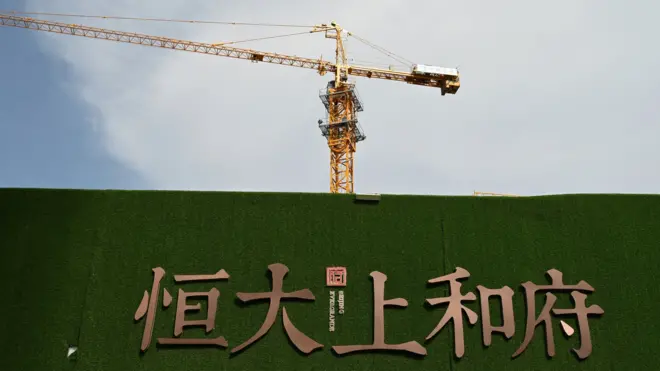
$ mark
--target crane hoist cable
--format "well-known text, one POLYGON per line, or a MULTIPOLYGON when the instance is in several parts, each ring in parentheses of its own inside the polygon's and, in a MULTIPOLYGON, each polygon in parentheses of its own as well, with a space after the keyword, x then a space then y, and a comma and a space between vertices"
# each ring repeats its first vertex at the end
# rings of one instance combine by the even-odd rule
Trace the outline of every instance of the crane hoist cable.
POLYGON ((223 45, 227 45, 248 42, 270 39, 288 37, 293 36, 313 33, 316 32, 321 32, 319 31, 303 31, 305 32, 301 32, 286 34, 256 38, 239 40, 233 41, 214 43, 211 44, 215 46, 223 45))
POLYGON ((222 25, 249 26, 280 27, 303 28, 314 28, 314 25, 277 24, 265 23, 252 23, 238 22, 216 21, 191 20, 160 18, 127 17, 123 16, 113 16, 91 15, 64 13, 30 12, 12 11, 4 11, 0 10, 0 13, 4 14, 23 15, 55 16, 62 17, 94 18, 99 19, 133 20, 138 21, 164 22, 179 23, 213 24, 222 25))
POLYGON ((382 53, 406 65, 411 67, 415 63, 403 57, 397 55, 360 37, 349 31, 348 35, 382 53))

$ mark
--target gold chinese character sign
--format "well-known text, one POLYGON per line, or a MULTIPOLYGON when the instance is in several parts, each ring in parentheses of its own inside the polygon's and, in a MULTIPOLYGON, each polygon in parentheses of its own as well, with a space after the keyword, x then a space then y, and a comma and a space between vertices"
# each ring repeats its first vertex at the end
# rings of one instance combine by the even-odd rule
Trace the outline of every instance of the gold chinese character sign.
MULTIPOLYGON (((515 292, 508 285, 494 290, 481 285, 476 286, 479 297, 473 292, 461 293, 462 282, 471 276, 465 268, 456 267, 454 272, 429 279, 427 284, 448 286, 448 296, 427 298, 424 302, 432 307, 444 306, 444 312, 435 326, 424 338, 429 343, 451 322, 453 329, 455 356, 461 358, 465 355, 464 320, 473 326, 481 319, 483 343, 487 348, 492 344, 492 333, 501 333, 509 341, 516 332, 513 305, 515 292), (500 298, 502 314, 502 326, 492 325, 490 305, 491 298, 500 298), (469 308, 468 303, 478 304, 480 314, 469 308)), ((584 280, 574 285, 564 284, 563 273, 556 269, 550 269, 546 273, 550 280, 550 285, 538 285, 529 281, 521 284, 527 309, 524 339, 511 357, 516 358, 526 350, 533 338, 536 328, 542 325, 545 335, 547 356, 555 356, 555 347, 552 316, 574 316, 577 320, 580 342, 579 348, 573 350, 579 360, 589 358, 593 348, 588 317, 603 315, 604 311, 599 305, 586 305, 587 294, 596 290, 584 280), (555 308, 558 292, 570 293, 574 308, 555 308), (536 296, 538 292, 545 292, 545 301, 540 313, 536 317, 536 296)), ((325 347, 297 328, 287 312, 284 302, 295 300, 315 302, 315 295, 307 288, 289 292, 283 290, 285 277, 289 272, 288 267, 280 263, 268 265, 271 279, 271 291, 251 293, 237 292, 236 297, 243 302, 268 299, 269 308, 262 324, 253 335, 229 350, 232 355, 238 353, 255 343, 269 331, 277 320, 280 309, 284 331, 294 348, 306 355, 325 347)), ((190 292, 178 289, 177 296, 173 338, 157 337, 157 345, 187 345, 229 347, 229 342, 223 335, 212 338, 187 338, 181 337, 186 327, 203 327, 207 334, 215 329, 220 292, 215 286, 206 291, 190 292), (200 320, 187 320, 186 313, 201 311, 200 301, 190 303, 196 299, 208 301, 206 317, 200 320)), ((409 307, 408 298, 385 299, 386 274, 375 270, 369 274, 372 280, 373 313, 373 340, 371 344, 336 345, 331 346, 332 351, 339 356, 368 351, 384 351, 401 352, 422 357, 427 354, 427 349, 414 339, 398 344, 387 343, 385 337, 385 307, 409 307)), ((145 320, 140 350, 145 352, 151 343, 158 306, 168 309, 174 300, 169 291, 160 287, 166 273, 162 267, 152 268, 153 278, 150 291, 144 291, 142 299, 134 315, 134 321, 145 320)), ((227 281, 231 277, 223 268, 214 274, 200 275, 174 275, 174 282, 227 281)), ((345 287, 347 282, 347 267, 327 267, 326 272, 326 287, 345 287)), ((569 337, 576 331, 567 324, 560 321, 563 330, 569 337)), ((371 315, 364 312, 365 318, 371 315)))

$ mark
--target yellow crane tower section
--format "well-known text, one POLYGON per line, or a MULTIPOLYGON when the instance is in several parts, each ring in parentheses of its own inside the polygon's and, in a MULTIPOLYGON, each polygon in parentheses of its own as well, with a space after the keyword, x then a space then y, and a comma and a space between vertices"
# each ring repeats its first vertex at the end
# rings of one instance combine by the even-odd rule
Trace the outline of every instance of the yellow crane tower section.
MULTIPOLYGON (((345 30, 334 22, 311 26, 307 33, 324 33, 326 38, 335 40, 335 62, 260 51, 226 46, 231 43, 212 44, 92 27, 76 24, 71 24, 8 14, 0 14, 0 25, 125 43, 248 60, 254 62, 263 62, 316 70, 321 75, 333 72, 334 78, 319 95, 327 111, 326 119, 319 120, 318 124, 330 150, 330 193, 354 193, 354 155, 358 142, 367 139, 358 123, 357 115, 363 108, 353 83, 348 82, 348 76, 354 76, 403 82, 410 84, 439 88, 442 95, 456 93, 460 86, 460 79, 457 69, 415 64, 410 71, 399 71, 348 64, 343 41, 345 36, 352 36, 363 42, 367 41, 345 30)), ((117 17, 90 16, 101 18, 121 18, 117 17)))

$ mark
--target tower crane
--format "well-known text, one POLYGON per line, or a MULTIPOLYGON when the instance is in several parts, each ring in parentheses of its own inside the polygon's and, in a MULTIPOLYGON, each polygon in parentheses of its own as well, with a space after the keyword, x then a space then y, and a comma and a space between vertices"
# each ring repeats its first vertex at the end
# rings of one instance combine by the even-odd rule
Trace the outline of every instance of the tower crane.
MULTIPOLYGON (((15 14, 0 14, 0 25, 54 33, 190 52, 248 60, 316 70, 322 76, 330 72, 334 77, 321 92, 319 96, 326 110, 326 118, 317 121, 322 134, 326 138, 330 153, 330 193, 354 193, 354 155, 357 143, 367 138, 357 121, 357 113, 364 109, 353 83, 348 81, 348 76, 353 76, 404 82, 408 84, 439 88, 442 95, 456 93, 460 86, 460 77, 457 69, 418 64, 414 64, 409 72, 399 71, 349 64, 343 42, 345 36, 352 36, 361 40, 358 36, 347 31, 334 22, 310 26, 308 33, 323 33, 326 38, 333 39, 335 44, 335 61, 325 61, 321 58, 313 59, 228 46, 232 42, 216 44, 189 41, 66 23, 21 16, 15 14)), ((122 18, 96 16, 100 18, 122 18)))

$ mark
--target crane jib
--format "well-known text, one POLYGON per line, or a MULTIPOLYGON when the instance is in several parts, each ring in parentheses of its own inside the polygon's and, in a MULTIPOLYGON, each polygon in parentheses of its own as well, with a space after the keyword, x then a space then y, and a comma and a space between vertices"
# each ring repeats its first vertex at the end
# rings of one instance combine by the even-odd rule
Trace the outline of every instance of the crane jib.
MULTIPOLYGON (((254 62, 263 62, 304 68, 315 69, 322 73, 336 73, 336 66, 332 63, 309 58, 305 58, 273 53, 261 52, 254 50, 229 47, 183 40, 106 29, 74 24, 70 24, 4 14, 0 14, 0 25, 77 36, 156 47, 250 60, 254 62)), ((395 81, 400 81, 405 83, 430 87, 445 88, 447 93, 455 94, 460 86, 459 76, 451 76, 414 74, 410 72, 394 71, 362 66, 348 66, 347 71, 348 75, 395 81)))

